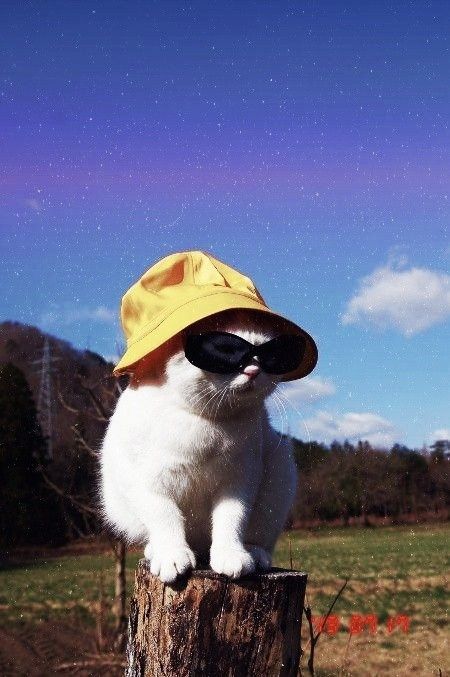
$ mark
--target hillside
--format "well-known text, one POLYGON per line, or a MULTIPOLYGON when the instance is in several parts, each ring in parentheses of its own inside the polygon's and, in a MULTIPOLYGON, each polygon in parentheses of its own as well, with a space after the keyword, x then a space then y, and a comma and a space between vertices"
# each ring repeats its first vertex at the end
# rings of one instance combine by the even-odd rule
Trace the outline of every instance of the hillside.
POLYGON ((90 445, 97 447, 104 430, 104 424, 96 420, 92 413, 92 401, 86 387, 93 388, 97 392, 103 388, 113 389, 115 380, 112 376, 112 364, 107 362, 100 356, 88 350, 82 351, 76 349, 69 343, 46 333, 35 327, 8 321, 0 324, 0 364, 10 362, 22 370, 30 386, 37 405, 41 378, 40 367, 34 363, 42 357, 45 339, 48 339, 52 359, 51 376, 54 463, 52 463, 52 472, 57 474, 64 473, 74 460, 74 434, 71 427, 77 423, 90 445), (64 403, 73 411, 69 411, 64 403))

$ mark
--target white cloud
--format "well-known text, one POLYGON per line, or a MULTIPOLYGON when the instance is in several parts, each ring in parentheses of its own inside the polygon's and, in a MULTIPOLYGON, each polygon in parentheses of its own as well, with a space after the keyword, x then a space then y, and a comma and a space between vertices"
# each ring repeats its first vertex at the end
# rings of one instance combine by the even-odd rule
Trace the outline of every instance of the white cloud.
POLYGON ((431 443, 437 440, 450 440, 450 428, 442 428, 436 430, 430 434, 429 439, 430 443, 431 443))
MULTIPOLYGON (((275 427, 285 433, 292 433, 291 426, 288 420, 293 418, 303 420, 301 409, 305 404, 309 404, 317 400, 334 394, 336 390, 334 384, 330 381, 320 377, 307 377, 300 380, 280 384, 275 393, 267 400, 267 406, 270 418, 275 427)), ((306 428, 302 433, 302 437, 304 437, 306 428)))
POLYGON ((110 324, 115 324, 117 321, 117 313, 103 306, 99 306, 95 308, 84 307, 72 309, 60 310, 56 308, 41 315, 40 322, 43 326, 54 325, 70 325, 85 321, 92 321, 110 324))
POLYGON ((342 324, 361 324, 370 323, 381 328, 393 327, 406 336, 411 336, 447 319, 450 315, 450 274, 417 267, 401 269, 406 263, 406 257, 393 258, 384 266, 378 268, 361 280, 359 290, 350 300, 345 311, 341 316, 342 324))
POLYGON ((303 379, 289 382, 285 384, 280 384, 280 388, 292 404, 297 405, 306 403, 310 403, 318 399, 329 396, 334 394, 336 390, 334 384, 330 381, 320 377, 307 377, 303 379))
POLYGON ((102 322, 111 323, 115 322, 117 319, 117 313, 109 309, 104 306, 99 306, 96 308, 91 310, 87 309, 88 311, 88 319, 91 319, 102 322))
POLYGON ((350 412, 340 415, 335 415, 325 411, 318 411, 314 416, 307 419, 302 424, 302 435, 304 435, 304 425, 309 432, 310 437, 329 444, 335 439, 342 442, 346 439, 354 445, 359 440, 366 440, 374 446, 390 447, 399 436, 399 432, 391 422, 376 414, 368 412, 350 412))

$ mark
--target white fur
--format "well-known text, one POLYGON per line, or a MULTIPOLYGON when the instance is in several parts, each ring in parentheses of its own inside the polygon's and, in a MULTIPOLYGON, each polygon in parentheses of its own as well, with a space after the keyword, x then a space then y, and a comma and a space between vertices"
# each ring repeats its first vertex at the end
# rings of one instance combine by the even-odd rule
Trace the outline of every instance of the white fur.
MULTIPOLYGON (((211 569, 235 578, 259 568, 270 569, 273 547, 284 525, 295 494, 296 472, 289 438, 281 438, 270 426, 264 400, 275 390, 277 379, 261 371, 250 384, 250 377, 243 373, 229 376, 204 372, 188 362, 179 343, 177 350, 168 356, 162 378, 145 378, 130 385, 121 395, 109 424, 101 450, 101 500, 106 521, 130 542, 145 543, 145 556, 149 559, 152 573, 169 583, 209 554, 211 569)), ((220 315, 214 316, 214 328, 233 332, 255 344, 269 340, 276 333, 261 329, 261 323, 240 310, 225 321, 220 315)))

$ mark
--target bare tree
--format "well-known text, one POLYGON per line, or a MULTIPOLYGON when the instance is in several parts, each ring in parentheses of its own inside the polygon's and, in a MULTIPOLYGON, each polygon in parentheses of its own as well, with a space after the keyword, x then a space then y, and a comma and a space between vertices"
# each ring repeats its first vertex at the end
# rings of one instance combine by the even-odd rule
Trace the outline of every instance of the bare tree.
MULTIPOLYGON (((83 407, 66 402, 59 391, 59 399, 64 409, 75 417, 75 421, 71 427, 74 437, 73 449, 77 468, 85 468, 80 487, 72 477, 66 477, 66 482, 54 481, 44 472, 44 477, 47 483, 71 508, 77 519, 66 514, 66 519, 70 520, 73 531, 81 537, 91 535, 96 526, 102 522, 96 492, 93 486, 93 478, 96 474, 99 462, 99 451, 88 439, 83 422, 91 418, 104 431, 123 387, 123 381, 108 377, 95 383, 87 383, 79 376, 79 382, 88 404, 83 407)), ((115 622, 114 648, 118 651, 124 650, 126 642, 127 620, 126 593, 126 547, 124 542, 106 533, 114 558, 115 597, 113 607, 115 622)))

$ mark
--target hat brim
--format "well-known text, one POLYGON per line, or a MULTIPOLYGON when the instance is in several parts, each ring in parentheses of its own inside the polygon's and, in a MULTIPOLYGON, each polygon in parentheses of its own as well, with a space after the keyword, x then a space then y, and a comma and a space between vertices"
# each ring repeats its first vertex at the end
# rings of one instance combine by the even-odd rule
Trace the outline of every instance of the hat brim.
POLYGON ((274 322, 291 332, 300 335, 306 340, 306 347, 303 359, 298 368, 292 372, 283 375, 280 381, 289 381, 302 378, 311 373, 316 365, 318 357, 317 347, 313 339, 307 332, 290 320, 271 310, 264 305, 243 294, 239 294, 230 289, 229 293, 222 291, 196 298, 178 308, 171 313, 138 339, 128 343, 128 348, 112 372, 116 375, 133 371, 133 367, 138 361, 147 356, 177 334, 192 324, 216 313, 232 309, 244 309, 260 312, 273 317, 274 322))

